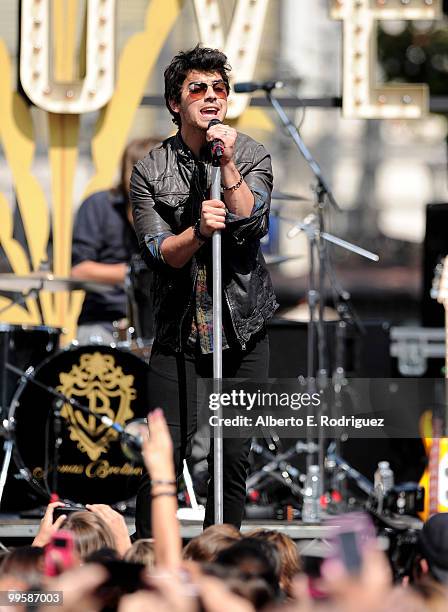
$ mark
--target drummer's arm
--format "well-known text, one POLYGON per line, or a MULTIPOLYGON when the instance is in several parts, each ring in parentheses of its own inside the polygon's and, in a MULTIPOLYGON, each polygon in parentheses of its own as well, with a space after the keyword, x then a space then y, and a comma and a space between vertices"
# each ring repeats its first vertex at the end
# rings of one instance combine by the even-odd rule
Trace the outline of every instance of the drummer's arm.
POLYGON ((71 276, 74 278, 87 279, 92 281, 109 283, 112 284, 123 284, 125 279, 127 268, 128 267, 126 263, 116 263, 112 264, 106 263, 101 263, 90 260, 86 260, 74 265, 71 271, 71 276))

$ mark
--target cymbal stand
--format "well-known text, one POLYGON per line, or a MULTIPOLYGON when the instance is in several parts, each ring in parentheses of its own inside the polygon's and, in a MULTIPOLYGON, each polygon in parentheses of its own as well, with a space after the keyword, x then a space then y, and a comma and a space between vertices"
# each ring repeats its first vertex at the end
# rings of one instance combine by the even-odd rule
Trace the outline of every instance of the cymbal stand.
POLYGON ((302 489, 294 481, 298 480, 300 476, 300 471, 288 462, 293 456, 303 453, 312 453, 317 452, 318 448, 316 444, 298 441, 295 445, 283 453, 275 455, 261 445, 256 442, 252 442, 251 451, 255 454, 260 456, 268 462, 259 470, 247 477, 246 486, 248 490, 255 487, 267 479, 272 478, 278 480, 288 487, 294 495, 302 495, 302 489))
MULTIPOLYGON (((320 392, 326 391, 328 379, 326 367, 326 344, 324 324, 324 285, 326 269, 326 242, 332 242, 349 249, 375 261, 379 259, 377 255, 356 247, 325 232, 324 211, 328 203, 337 211, 341 211, 319 165, 311 154, 300 135, 299 131, 289 118, 279 101, 272 94, 275 84, 271 88, 266 89, 266 97, 274 109, 316 178, 316 185, 314 189, 316 197, 316 214, 308 216, 303 223, 297 223, 287 235, 292 238, 300 231, 304 231, 309 243, 310 261, 308 299, 309 307, 308 341, 307 354, 308 361, 307 370, 308 383, 312 393, 317 386, 320 392), (315 311, 317 302, 319 304, 317 321, 318 349, 317 377, 313 376, 315 371, 314 356, 315 311), (319 272, 317 282, 315 276, 315 269, 316 259, 319 263, 319 272)), ((324 472, 324 446, 323 431, 319 427, 319 463, 321 476, 324 472)), ((307 468, 313 463, 313 458, 310 453, 307 457, 307 468)), ((320 494, 323 494, 323 478, 320 478, 320 494)), ((321 406, 321 414, 326 411, 325 399, 321 406)), ((307 441, 310 442, 311 432, 307 432, 307 441)))

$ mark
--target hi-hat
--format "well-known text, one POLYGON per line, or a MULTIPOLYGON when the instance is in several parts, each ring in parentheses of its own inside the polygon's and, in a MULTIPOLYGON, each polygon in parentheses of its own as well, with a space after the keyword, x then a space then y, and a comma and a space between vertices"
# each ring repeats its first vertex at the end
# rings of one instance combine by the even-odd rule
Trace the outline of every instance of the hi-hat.
POLYGON ((117 285, 112 285, 109 283, 94 281, 87 279, 56 276, 48 273, 38 272, 27 275, 18 275, 10 273, 6 273, 0 274, 0 291, 27 293, 31 291, 46 291, 53 292, 81 290, 98 293, 101 293, 114 290, 117 285))

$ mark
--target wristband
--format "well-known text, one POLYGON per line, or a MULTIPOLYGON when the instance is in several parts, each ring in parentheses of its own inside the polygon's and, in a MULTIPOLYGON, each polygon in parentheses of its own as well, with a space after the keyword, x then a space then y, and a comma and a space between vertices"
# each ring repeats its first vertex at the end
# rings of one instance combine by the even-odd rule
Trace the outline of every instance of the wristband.
POLYGON ((152 494, 151 495, 151 499, 153 500, 158 497, 164 496, 177 497, 177 492, 158 492, 160 493, 152 494))
POLYGON ((158 479, 154 479, 152 480, 151 481, 151 485, 170 485, 177 486, 177 484, 176 480, 170 480, 158 479))
POLYGON ((200 219, 198 219, 194 225, 193 228, 194 236, 200 241, 204 243, 208 241, 210 239, 209 238, 203 235, 200 230, 200 219))
POLYGON ((243 177, 240 172, 240 178, 238 182, 237 183, 233 185, 228 187, 224 186, 222 186, 222 189, 225 191, 229 191, 233 192, 237 190, 242 185, 243 181, 243 177))

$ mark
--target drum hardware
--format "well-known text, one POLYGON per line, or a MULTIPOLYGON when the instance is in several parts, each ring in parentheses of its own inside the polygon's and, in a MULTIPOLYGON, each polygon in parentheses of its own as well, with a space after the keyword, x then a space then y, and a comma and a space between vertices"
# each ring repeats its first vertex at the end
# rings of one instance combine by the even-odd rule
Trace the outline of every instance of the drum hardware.
POLYGON ((36 366, 58 350, 61 329, 44 326, 35 326, 0 324, 0 370, 1 396, 0 417, 5 418, 8 413, 10 404, 16 389, 16 380, 6 369, 5 364, 9 362, 24 369, 30 366, 36 366))
MULTIPOLYGON (((326 360, 327 350, 324 327, 325 285, 325 277, 329 277, 335 295, 339 295, 343 299, 347 295, 337 283, 326 244, 332 243, 373 261, 380 260, 377 255, 330 234, 325 231, 325 221, 324 214, 330 206, 339 213, 341 210, 326 180, 318 163, 313 157, 301 137, 299 130, 291 121, 279 101, 273 94, 273 88, 266 88, 265 93, 268 101, 278 116, 282 125, 286 128, 301 155, 305 160, 317 181, 313 189, 315 197, 314 207, 315 213, 308 215, 302 222, 290 219, 294 226, 288 231, 288 237, 292 238, 303 231, 308 241, 309 255, 309 269, 307 298, 309 309, 307 356, 307 374, 306 379, 307 391, 311 394, 317 391, 326 392, 329 382, 326 360), (315 335, 317 335, 317 368, 315 368, 314 354, 315 350, 315 335)), ((323 494, 323 480, 325 456, 325 441, 321 427, 318 436, 319 445, 318 452, 318 463, 320 471, 319 495, 323 494)), ((306 460, 307 470, 316 463, 315 455, 316 451, 311 452, 314 437, 308 427, 307 434, 308 451, 306 460)), ((325 400, 321 403, 320 414, 326 414, 327 408, 325 400)))
POLYGON ((5 291, 25 293, 30 292, 36 293, 43 291, 53 292, 82 290, 91 292, 102 293, 106 291, 112 291, 118 286, 106 282, 92 281, 90 279, 59 276, 55 276, 46 272, 37 272, 27 275, 18 275, 11 273, 6 273, 0 274, 0 291, 5 291))
POLYGON ((314 442, 306 443, 299 441, 294 446, 283 453, 275 455, 270 451, 265 448, 255 440, 253 439, 251 449, 253 453, 260 456, 268 462, 263 467, 248 477, 246 487, 248 491, 257 487, 259 488, 267 485, 265 481, 271 478, 277 480, 289 488, 294 495, 302 497, 302 488, 297 483, 301 476, 299 470, 288 463, 292 457, 302 453, 314 453, 318 451, 318 447, 314 442))
POLYGON ((268 254, 264 256, 266 265, 278 265, 285 262, 300 259, 304 258, 303 257, 302 255, 290 256, 285 256, 274 254, 268 254))
MULTIPOLYGON (((57 487, 61 497, 83 503, 103 503, 114 504, 135 496, 143 468, 124 461, 120 443, 126 440, 127 445, 138 448, 130 433, 124 431, 124 426, 131 416, 139 417, 147 412, 147 365, 135 356, 109 346, 97 347, 84 346, 79 348, 68 348, 47 359, 35 371, 31 368, 26 372, 9 364, 7 369, 20 376, 20 382, 10 407, 8 418, 4 421, 6 442, 0 481, 4 488, 10 463, 14 460, 15 472, 11 473, 6 487, 7 493, 3 500, 2 511, 22 511, 38 507, 48 502, 50 491, 47 481, 50 471, 47 467, 50 444, 47 429, 54 410, 47 401, 47 394, 51 393, 66 411, 76 407, 76 413, 72 411, 73 422, 67 414, 63 414, 68 423, 68 427, 60 427, 57 422, 53 424, 53 435, 57 444, 57 455, 53 457, 53 470, 58 472, 57 481, 52 478, 52 488, 57 487), (97 414, 75 399, 53 389, 68 376, 70 393, 76 393, 76 384, 69 376, 79 370, 86 372, 80 365, 92 357, 100 367, 110 366, 105 380, 94 378, 92 390, 98 395, 93 404, 101 414, 97 414), (82 438, 73 438, 73 425, 82 438), (83 434, 86 439, 84 443, 91 449, 80 447, 83 434), (113 437, 107 434, 108 430, 117 432, 113 437), (92 420, 99 425, 93 427, 92 420), (62 447, 58 439, 63 439, 62 447), (112 395, 107 396, 109 388, 112 395)), ((89 397, 89 405, 92 398, 88 390, 77 397, 89 397)))
POLYGON ((373 483, 364 476, 336 453, 336 442, 332 441, 328 447, 327 452, 327 468, 334 472, 336 468, 352 479, 357 484, 358 488, 369 496, 374 495, 374 488, 373 483))
POLYGON ((311 202, 311 200, 307 197, 301 195, 284 193, 279 191, 274 190, 271 195, 271 199, 275 200, 284 201, 292 201, 297 202, 295 201, 307 202, 311 202))

